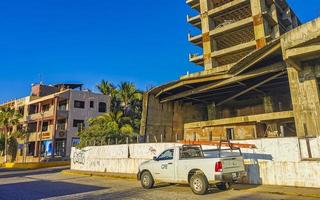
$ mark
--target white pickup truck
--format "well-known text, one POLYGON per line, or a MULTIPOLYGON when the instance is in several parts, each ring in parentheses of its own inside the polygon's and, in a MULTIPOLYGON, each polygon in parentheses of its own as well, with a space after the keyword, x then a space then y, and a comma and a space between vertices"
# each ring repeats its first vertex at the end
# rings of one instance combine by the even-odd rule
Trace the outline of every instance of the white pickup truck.
POLYGON ((240 149, 220 149, 202 150, 202 147, 198 145, 185 145, 183 146, 170 148, 161 153, 158 157, 154 157, 153 160, 147 161, 143 163, 139 166, 139 171, 137 175, 138 180, 140 180, 143 188, 149 189, 153 187, 155 182, 175 183, 190 184, 191 189, 195 194, 202 195, 206 193, 210 185, 216 185, 218 189, 225 190, 229 189, 231 183, 238 181, 242 177, 246 175, 243 158, 240 149))

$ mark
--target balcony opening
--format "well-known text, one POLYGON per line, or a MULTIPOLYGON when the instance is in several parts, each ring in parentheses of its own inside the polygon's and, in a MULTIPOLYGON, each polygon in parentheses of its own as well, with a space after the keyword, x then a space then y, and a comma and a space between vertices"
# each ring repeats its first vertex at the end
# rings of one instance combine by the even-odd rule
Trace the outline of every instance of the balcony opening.
POLYGON ((42 123, 42 132, 47 132, 49 127, 49 121, 46 121, 42 123))
POLYGON ((31 122, 33 123, 29 123, 28 126, 28 132, 31 133, 37 132, 37 122, 31 122))
POLYGON ((29 114, 30 115, 38 113, 38 106, 36 105, 29 105, 29 110, 28 108, 29 114))
POLYGON ((50 110, 50 104, 46 104, 42 106, 42 112, 46 112, 50 110))

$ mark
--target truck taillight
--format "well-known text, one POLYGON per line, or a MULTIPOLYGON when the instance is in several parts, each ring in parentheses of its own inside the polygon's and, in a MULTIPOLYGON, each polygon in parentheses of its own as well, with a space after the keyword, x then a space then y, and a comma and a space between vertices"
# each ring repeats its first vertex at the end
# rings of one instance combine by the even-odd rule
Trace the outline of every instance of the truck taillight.
POLYGON ((215 172, 222 172, 222 166, 223 168, 222 163, 221 161, 217 162, 216 161, 215 168, 215 172))

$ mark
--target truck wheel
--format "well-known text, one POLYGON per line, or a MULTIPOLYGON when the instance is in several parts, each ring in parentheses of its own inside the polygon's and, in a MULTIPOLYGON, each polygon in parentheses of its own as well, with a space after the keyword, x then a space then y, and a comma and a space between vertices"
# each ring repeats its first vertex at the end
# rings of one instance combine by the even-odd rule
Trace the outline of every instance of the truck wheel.
POLYGON ((191 177, 190 182, 190 186, 193 192, 198 195, 203 195, 207 192, 208 188, 208 184, 209 186, 207 179, 204 174, 195 174, 191 177))
POLYGON ((224 190, 229 190, 231 186, 231 184, 227 182, 223 182, 216 185, 216 186, 219 190, 223 190, 226 191, 224 190))
POLYGON ((146 171, 142 173, 141 178, 141 184, 143 188, 147 189, 151 189, 154 185, 154 180, 151 174, 149 173, 151 172, 146 171))

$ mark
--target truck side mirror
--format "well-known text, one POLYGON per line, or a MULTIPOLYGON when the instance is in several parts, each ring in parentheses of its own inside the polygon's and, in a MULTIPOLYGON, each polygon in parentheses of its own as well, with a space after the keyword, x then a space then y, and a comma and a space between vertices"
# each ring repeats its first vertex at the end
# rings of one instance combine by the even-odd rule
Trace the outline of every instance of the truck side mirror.
POLYGON ((157 157, 155 155, 153 158, 154 161, 157 161, 157 157))

